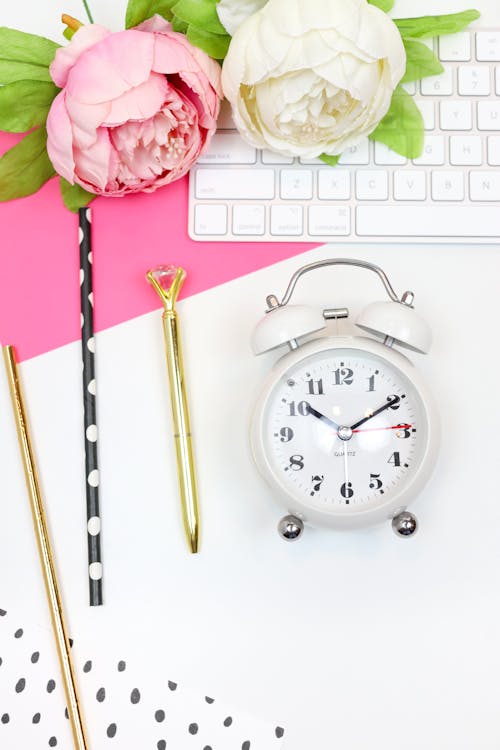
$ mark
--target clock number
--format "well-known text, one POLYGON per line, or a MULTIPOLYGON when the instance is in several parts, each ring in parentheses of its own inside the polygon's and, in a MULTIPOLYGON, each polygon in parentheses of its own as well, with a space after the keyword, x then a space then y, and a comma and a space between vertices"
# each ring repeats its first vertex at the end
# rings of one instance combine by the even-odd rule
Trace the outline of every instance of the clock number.
POLYGON ((341 485, 340 491, 341 495, 348 500, 353 497, 354 493, 354 491, 352 488, 352 482, 348 482, 341 485))
POLYGON ((324 395, 323 384, 322 379, 316 380, 311 379, 306 381, 309 391, 308 391, 310 395, 324 395))
POLYGON ((400 453, 398 452, 394 452, 390 457, 387 462, 387 463, 392 464, 395 468, 401 466, 400 457, 400 453))
POLYGON ((396 437, 402 439, 406 439, 410 437, 411 433, 410 428, 409 430, 409 425, 405 424, 400 424, 396 426, 400 429, 397 429, 396 433, 396 437))
POLYGON ((395 410, 399 409, 401 400, 400 397, 395 394, 393 394, 386 397, 388 402, 392 401, 396 401, 389 407, 391 410, 395 410))
POLYGON ((284 427, 280 429, 280 438, 281 442, 288 442, 292 440, 294 436, 294 432, 291 428, 287 427, 284 427))
POLYGON ((311 479, 312 483, 312 490, 313 490, 311 494, 314 494, 314 492, 319 492, 322 484, 324 480, 324 475, 313 475, 311 479))
POLYGON ((310 404, 306 401, 301 401, 296 405, 296 401, 291 401, 289 404, 290 411, 289 416, 297 416, 297 414, 304 416, 308 416, 310 409, 310 404))
POLYGON ((369 485, 370 489, 374 489, 377 490, 381 488, 383 484, 383 483, 380 479, 381 474, 375 474, 371 473, 370 476, 370 481, 369 485))
POLYGON ((348 368, 339 368, 333 371, 334 377, 334 385, 351 385, 353 382, 353 377, 354 373, 352 369, 348 368))
POLYGON ((373 374, 369 377, 368 378, 368 392, 374 392, 375 390, 375 374, 373 374))
POLYGON ((304 467, 304 457, 301 455, 292 455, 289 460, 290 462, 290 468, 295 471, 299 471, 303 469, 304 467))

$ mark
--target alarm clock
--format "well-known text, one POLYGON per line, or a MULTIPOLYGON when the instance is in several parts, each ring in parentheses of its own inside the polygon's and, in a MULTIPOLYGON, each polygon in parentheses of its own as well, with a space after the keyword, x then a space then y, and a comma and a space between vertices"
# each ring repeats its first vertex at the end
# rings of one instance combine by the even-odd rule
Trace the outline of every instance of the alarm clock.
POLYGON ((432 396, 420 373, 399 348, 427 354, 431 343, 430 328, 414 309, 414 294, 407 291, 399 298, 382 269, 366 261, 342 258, 322 260, 302 267, 292 277, 281 301, 274 295, 267 296, 267 311, 252 333, 252 350, 257 355, 285 346, 289 350, 278 361, 265 381, 253 413, 251 429, 251 447, 256 466, 286 513, 277 526, 282 539, 293 541, 302 535, 305 524, 352 530, 388 520, 399 537, 411 537, 417 529, 417 518, 406 509, 417 497, 429 479, 437 457, 439 442, 439 423, 432 396), (348 308, 327 308, 289 304, 298 281, 304 274, 331 266, 352 266, 376 273, 384 286, 388 299, 370 303, 354 322, 364 335, 327 335, 327 321, 348 318, 348 308))

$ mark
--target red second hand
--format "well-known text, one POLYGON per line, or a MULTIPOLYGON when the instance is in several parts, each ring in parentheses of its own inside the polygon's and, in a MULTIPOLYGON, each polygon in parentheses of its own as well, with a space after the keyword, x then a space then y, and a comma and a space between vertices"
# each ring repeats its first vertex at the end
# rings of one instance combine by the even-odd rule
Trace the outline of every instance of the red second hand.
POLYGON ((357 429, 353 430, 353 434, 365 431, 391 430, 398 429, 407 429, 411 428, 412 424, 398 424, 393 426, 373 428, 357 429))

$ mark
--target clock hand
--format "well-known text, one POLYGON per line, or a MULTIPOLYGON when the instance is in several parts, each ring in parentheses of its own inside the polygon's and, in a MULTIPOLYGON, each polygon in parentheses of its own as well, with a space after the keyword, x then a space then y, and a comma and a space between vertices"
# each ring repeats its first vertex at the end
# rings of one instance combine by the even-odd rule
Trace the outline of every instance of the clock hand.
POLYGON ((353 431, 368 421, 384 411, 400 402, 400 396, 394 396, 394 398, 386 403, 381 407, 373 412, 368 416, 360 420, 350 427, 352 431, 353 431))
POLYGON ((369 428, 359 429, 353 429, 352 432, 355 433, 370 431, 388 430, 403 429, 409 429, 413 426, 411 424, 403 423, 401 424, 384 427, 369 428))
POLYGON ((337 432, 339 428, 339 425, 329 418, 318 411, 310 405, 308 407, 308 413, 319 419, 327 424, 331 427, 337 432))

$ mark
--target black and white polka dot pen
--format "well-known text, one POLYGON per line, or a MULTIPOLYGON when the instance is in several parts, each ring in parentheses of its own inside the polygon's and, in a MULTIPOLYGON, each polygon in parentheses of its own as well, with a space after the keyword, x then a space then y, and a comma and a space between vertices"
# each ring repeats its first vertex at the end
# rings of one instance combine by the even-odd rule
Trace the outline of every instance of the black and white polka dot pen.
POLYGON ((79 212, 80 280, 83 376, 84 431, 87 519, 88 566, 89 582, 89 602, 92 607, 103 604, 102 587, 102 570, 100 537, 101 527, 99 504, 98 430, 97 425, 95 363, 95 345, 93 319, 93 303, 91 225, 91 213, 89 208, 81 208, 79 212))

